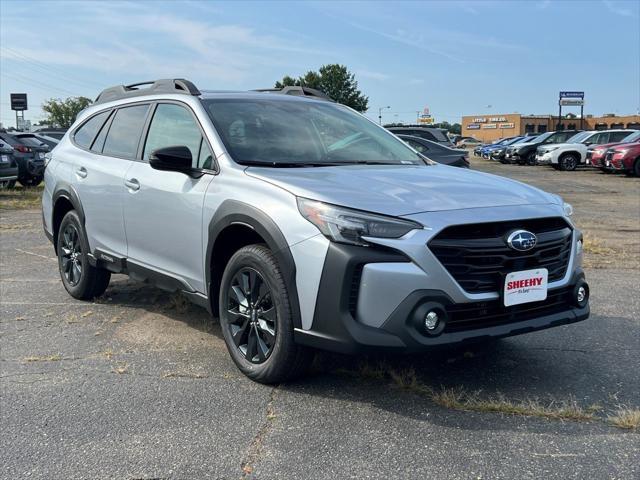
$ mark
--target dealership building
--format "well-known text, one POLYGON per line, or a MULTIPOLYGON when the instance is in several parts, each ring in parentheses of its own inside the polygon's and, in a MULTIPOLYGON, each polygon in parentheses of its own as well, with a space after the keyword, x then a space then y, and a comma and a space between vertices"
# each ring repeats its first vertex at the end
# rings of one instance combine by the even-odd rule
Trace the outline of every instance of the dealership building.
MULTIPOLYGON (((484 142, 489 142, 500 138, 521 135, 542 133, 555 130, 558 123, 558 116, 548 115, 523 115, 516 113, 511 114, 481 115, 462 116, 462 135, 473 137, 484 142)), ((600 130, 626 128, 640 129, 640 115, 617 116, 613 114, 609 114, 598 117, 591 115, 585 115, 581 127, 581 118, 570 114, 562 117, 560 123, 560 129, 565 130, 579 129, 590 130, 600 130)))

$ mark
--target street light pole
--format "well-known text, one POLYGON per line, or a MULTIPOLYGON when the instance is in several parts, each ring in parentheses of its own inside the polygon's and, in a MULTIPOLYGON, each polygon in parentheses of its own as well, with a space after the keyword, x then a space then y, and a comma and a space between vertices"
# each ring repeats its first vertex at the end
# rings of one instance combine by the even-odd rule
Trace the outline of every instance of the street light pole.
POLYGON ((389 106, 385 106, 387 107, 380 107, 379 109, 379 113, 378 117, 379 121, 379 124, 382 125, 382 110, 384 109, 388 109, 392 108, 389 106))

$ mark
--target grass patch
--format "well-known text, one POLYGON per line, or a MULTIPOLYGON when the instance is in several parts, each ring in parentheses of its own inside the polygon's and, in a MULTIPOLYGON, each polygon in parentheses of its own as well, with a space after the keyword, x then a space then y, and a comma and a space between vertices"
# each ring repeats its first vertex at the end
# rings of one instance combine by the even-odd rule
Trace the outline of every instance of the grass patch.
POLYGON ((608 417, 608 421, 613 425, 617 427, 622 429, 633 430, 638 430, 640 427, 640 409, 632 409, 625 407, 621 408, 614 414, 608 417))
POLYGON ((24 362, 30 363, 31 362, 54 362, 62 360, 62 356, 59 354, 51 354, 53 355, 43 356, 31 356, 24 358, 24 362))
POLYGON ((615 250, 611 248, 604 245, 599 239, 589 235, 585 235, 583 241, 583 251, 586 253, 596 255, 608 255, 615 254, 615 250))
POLYGON ((436 389, 420 382, 414 369, 396 370, 383 367, 374 368, 375 378, 379 378, 381 368, 387 368, 382 375, 390 378, 397 387, 424 397, 436 404, 445 408, 464 411, 472 411, 488 413, 500 413, 510 415, 529 416, 561 420, 587 421, 596 419, 595 413, 602 408, 597 405, 592 405, 586 408, 581 406, 573 399, 560 401, 552 400, 547 402, 543 402, 537 399, 523 400, 510 400, 501 395, 484 397, 478 392, 469 392, 462 388, 443 388, 436 389))
POLYGON ((0 210, 6 210, 33 209, 40 208, 43 189, 42 186, 28 188, 22 187, 18 187, 11 189, 0 189, 0 210))

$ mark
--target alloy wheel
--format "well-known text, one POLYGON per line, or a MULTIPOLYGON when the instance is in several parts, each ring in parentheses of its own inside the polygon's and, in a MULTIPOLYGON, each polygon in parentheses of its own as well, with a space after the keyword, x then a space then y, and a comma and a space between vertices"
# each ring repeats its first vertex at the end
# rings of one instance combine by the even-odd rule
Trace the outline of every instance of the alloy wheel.
POLYGON ((276 342, 277 326, 277 314, 271 291, 261 274, 256 269, 246 267, 238 271, 232 279, 227 298, 227 306, 228 324, 233 342, 248 362, 257 364, 264 363, 272 352, 276 342))
POLYGON ((63 274, 69 285, 74 286, 78 284, 82 277, 82 249, 79 236, 78 231, 74 225, 70 224, 65 227, 63 233, 61 249, 62 250, 61 263, 63 274))

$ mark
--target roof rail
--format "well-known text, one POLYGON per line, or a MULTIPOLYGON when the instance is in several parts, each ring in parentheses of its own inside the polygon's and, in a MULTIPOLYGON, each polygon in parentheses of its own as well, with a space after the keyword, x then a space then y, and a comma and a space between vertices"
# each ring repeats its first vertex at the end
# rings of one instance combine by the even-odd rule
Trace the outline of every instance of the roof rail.
POLYGON ((108 88, 102 91, 95 100, 94 104, 104 103, 110 101, 133 97, 165 93, 183 94, 196 96, 202 94, 193 83, 185 79, 159 79, 159 80, 143 82, 127 85, 119 85, 108 88), (137 88, 145 85, 150 85, 145 88, 137 88))
POLYGON ((288 95, 299 96, 304 96, 313 97, 317 99, 322 100, 329 101, 335 103, 335 101, 323 92, 319 90, 308 87, 300 86, 287 86, 280 89, 276 88, 268 89, 260 89, 254 90, 258 92, 273 93, 288 95))

